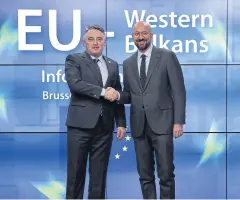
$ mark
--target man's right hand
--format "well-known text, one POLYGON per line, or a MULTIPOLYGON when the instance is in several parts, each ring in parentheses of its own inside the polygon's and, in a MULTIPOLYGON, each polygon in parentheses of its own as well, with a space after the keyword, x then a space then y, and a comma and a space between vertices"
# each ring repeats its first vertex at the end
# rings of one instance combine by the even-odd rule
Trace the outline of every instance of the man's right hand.
POLYGON ((118 99, 119 98, 119 94, 118 91, 117 91, 113 88, 109 87, 107 88, 106 89, 106 90, 104 98, 112 102, 118 99))

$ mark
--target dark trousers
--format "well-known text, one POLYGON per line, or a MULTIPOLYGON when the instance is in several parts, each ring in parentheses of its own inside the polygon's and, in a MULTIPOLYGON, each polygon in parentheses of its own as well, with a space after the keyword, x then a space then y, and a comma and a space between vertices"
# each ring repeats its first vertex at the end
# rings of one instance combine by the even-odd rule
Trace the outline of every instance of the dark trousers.
POLYGON ((135 149, 137 162, 137 170, 138 170, 142 193, 144 199, 157 199, 154 170, 155 171, 154 153, 155 153, 158 178, 161 180, 159 182, 160 186, 160 199, 175 199, 175 182, 174 177, 175 179, 174 171, 175 167, 173 162, 174 156, 173 134, 159 135, 153 132, 148 123, 146 118, 145 123, 144 134, 140 137, 134 138, 135 149))
POLYGON ((106 177, 112 143, 113 136, 112 132, 106 131, 105 130, 102 122, 102 118, 100 116, 98 123, 94 129, 83 129, 68 127, 67 144, 67 153, 68 157, 67 162, 67 180, 66 195, 66 199, 83 199, 84 190, 86 173, 86 168, 88 156, 89 156, 89 174, 90 178, 89 182, 88 199, 105 199, 106 177))

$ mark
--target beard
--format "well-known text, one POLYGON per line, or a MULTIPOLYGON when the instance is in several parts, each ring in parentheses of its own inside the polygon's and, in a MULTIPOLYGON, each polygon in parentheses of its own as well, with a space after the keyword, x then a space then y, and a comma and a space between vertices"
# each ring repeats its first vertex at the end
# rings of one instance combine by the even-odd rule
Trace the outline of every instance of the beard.
POLYGON ((150 47, 151 41, 147 39, 139 39, 134 42, 138 49, 142 51, 146 50, 147 48, 148 50, 149 45, 150 47), (143 41, 146 43, 143 45, 138 44, 141 42, 142 42, 143 41))

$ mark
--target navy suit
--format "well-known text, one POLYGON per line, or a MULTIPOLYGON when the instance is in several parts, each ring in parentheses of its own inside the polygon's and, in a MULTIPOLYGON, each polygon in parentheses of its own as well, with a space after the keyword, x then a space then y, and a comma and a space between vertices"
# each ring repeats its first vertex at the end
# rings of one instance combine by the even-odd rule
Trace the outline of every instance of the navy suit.
POLYGON ((140 78, 138 64, 138 51, 123 62, 123 68, 124 90, 120 94, 119 104, 131 104, 130 117, 131 133, 134 139, 135 148, 137 160, 137 167, 140 178, 141 187, 144 199, 156 199, 156 191, 154 171, 155 167, 154 162, 154 154, 156 155, 157 169, 160 180, 160 191, 162 199, 174 199, 175 197, 174 165, 173 160, 174 149, 173 142, 173 124, 185 124, 186 91, 181 67, 175 54, 169 50, 157 48, 153 46, 150 56, 150 60, 147 72, 146 78, 140 78), (142 81, 144 82, 142 87, 142 81))
POLYGON ((107 67, 108 73, 108 77, 105 85, 104 86, 101 77, 101 73, 96 64, 87 52, 67 56, 65 68, 65 72, 67 83, 71 92, 71 98, 66 123, 68 128, 67 139, 68 158, 67 163, 67 184, 66 199, 82 199, 83 196, 86 172, 86 166, 88 155, 89 157, 89 170, 90 178, 88 199, 105 199, 106 176, 113 137, 114 123, 115 121, 117 127, 126 127, 126 123, 124 105, 120 105, 115 102, 111 102, 103 98, 101 94, 103 88, 111 87, 119 91, 122 90, 120 82, 118 64, 114 61, 104 56, 103 57, 107 67))

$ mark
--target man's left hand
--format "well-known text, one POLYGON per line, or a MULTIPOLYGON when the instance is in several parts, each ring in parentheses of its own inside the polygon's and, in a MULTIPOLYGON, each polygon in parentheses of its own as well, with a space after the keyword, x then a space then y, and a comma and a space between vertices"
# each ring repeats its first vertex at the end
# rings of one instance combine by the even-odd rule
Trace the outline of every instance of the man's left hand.
POLYGON ((183 125, 179 124, 174 124, 173 130, 173 134, 175 138, 178 138, 182 136, 183 134, 183 125))
POLYGON ((124 135, 125 137, 126 129, 123 127, 118 127, 117 130, 117 139, 119 140, 123 139, 124 135))

